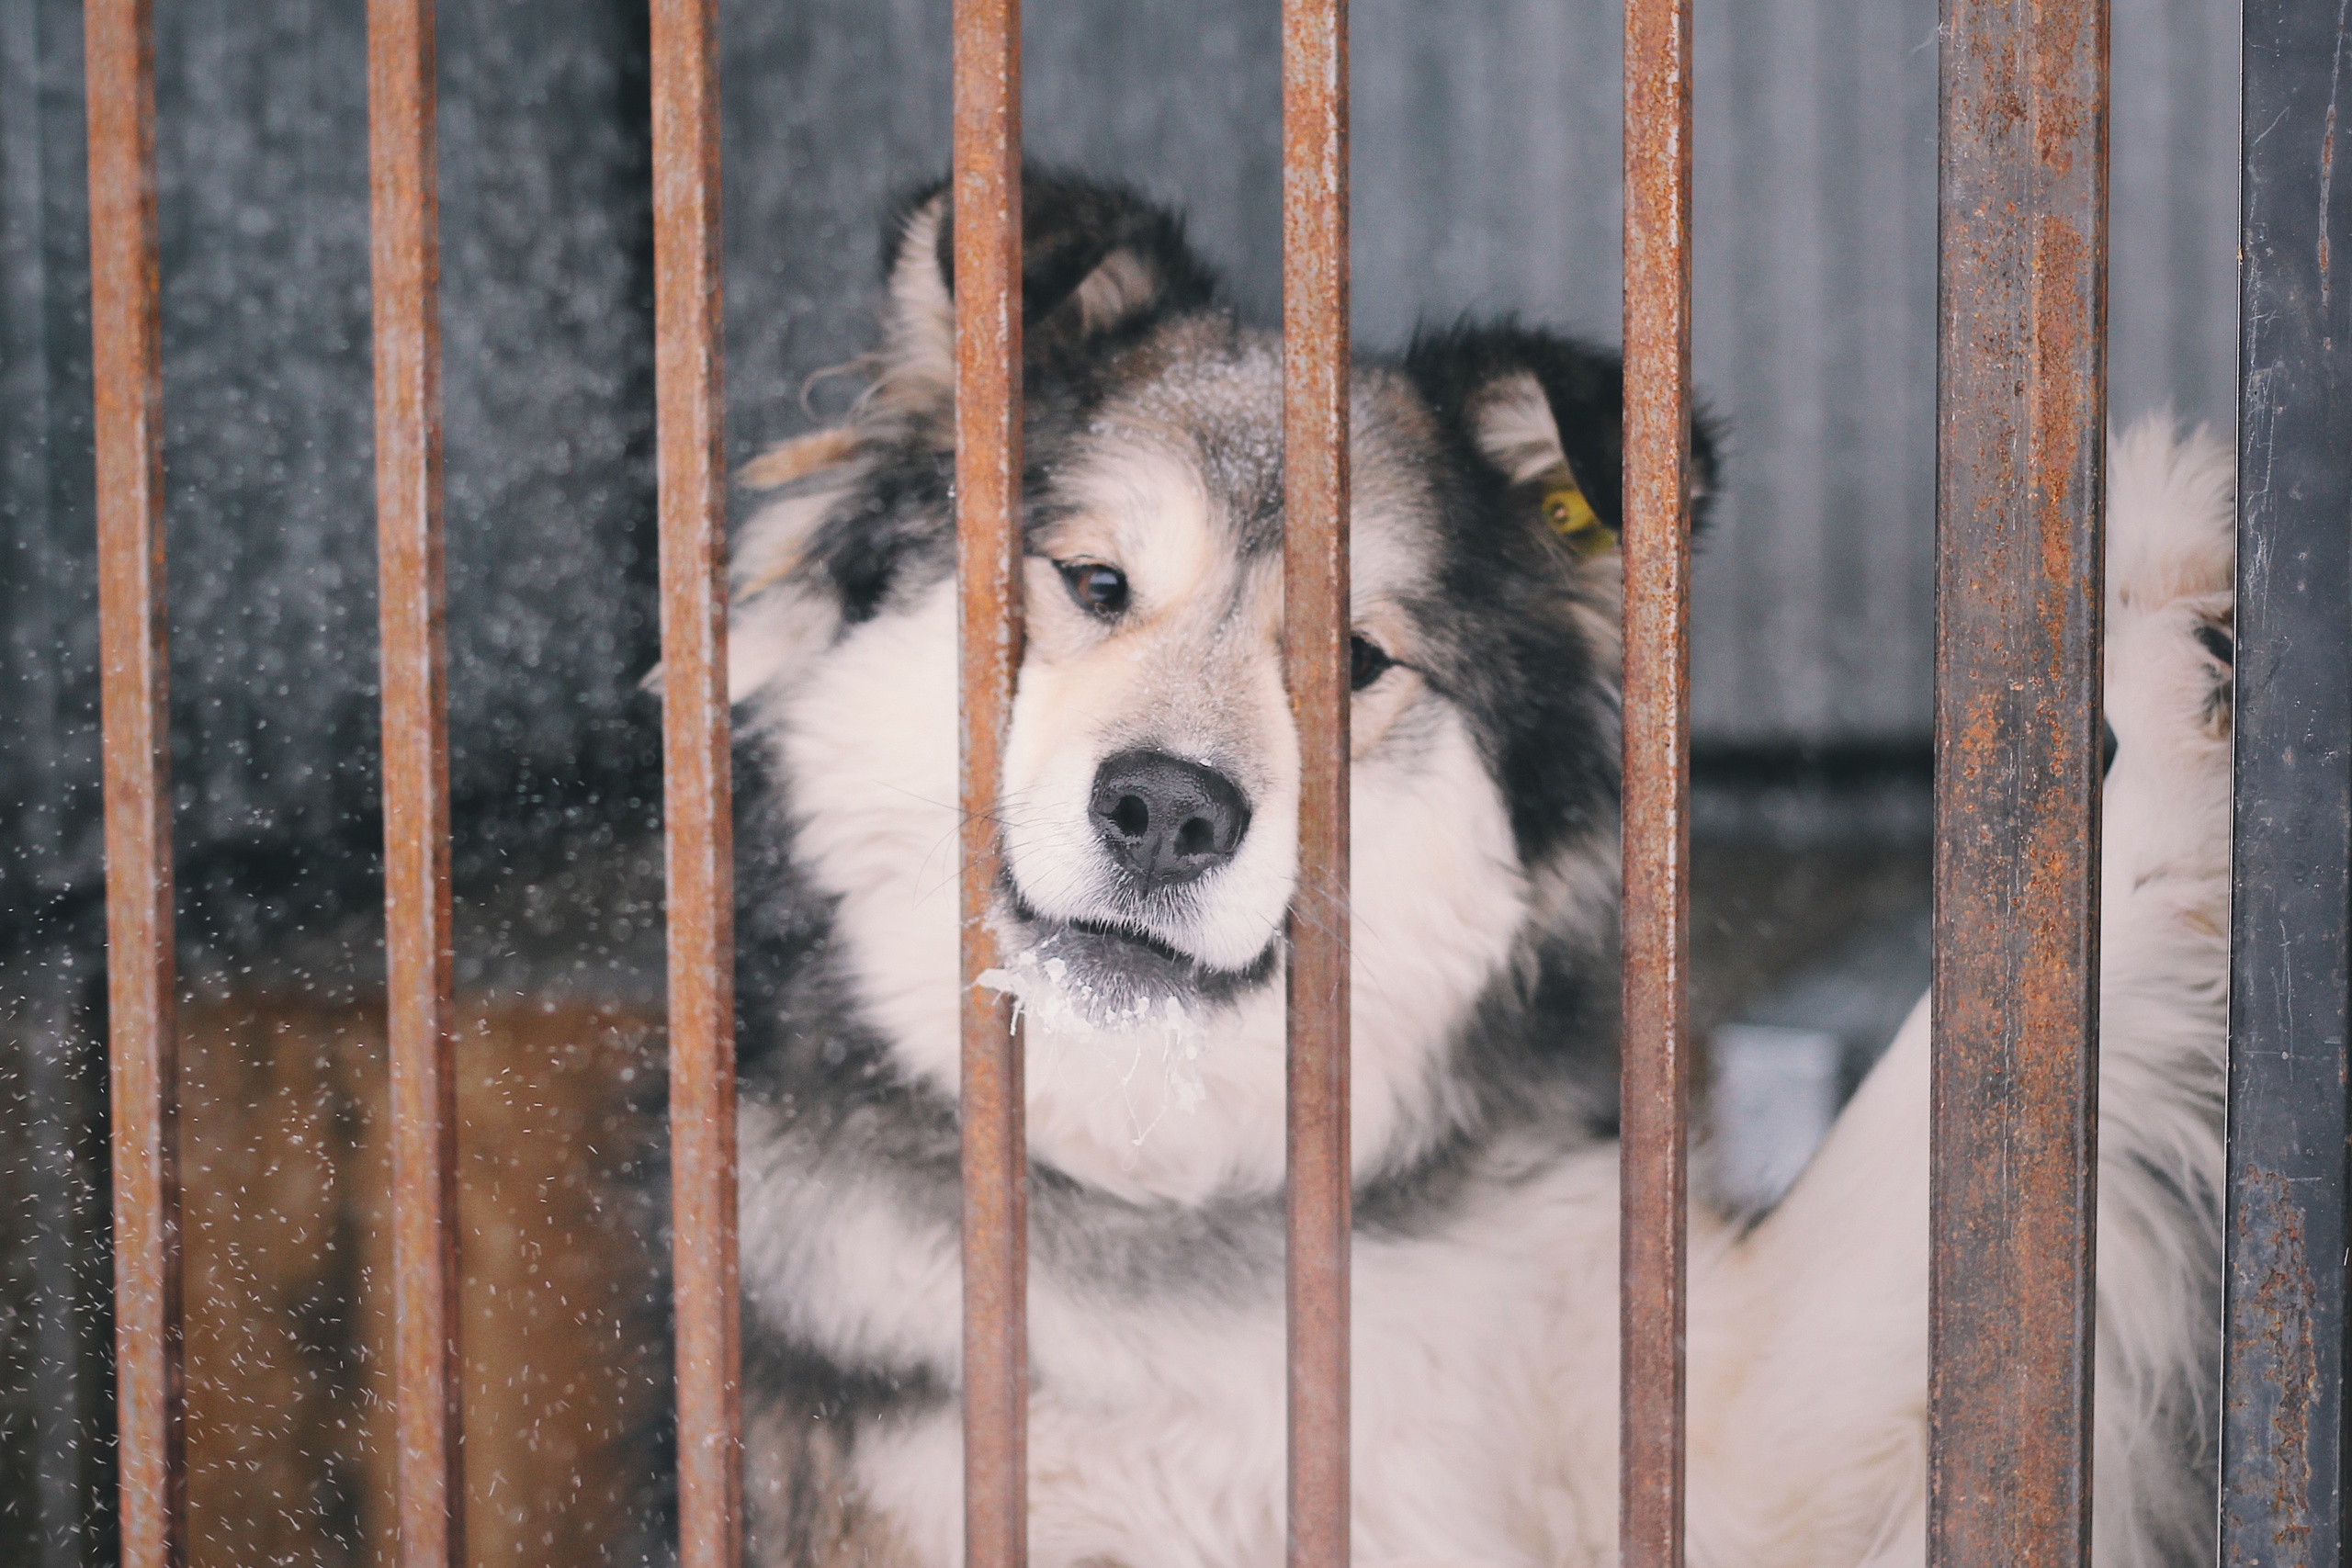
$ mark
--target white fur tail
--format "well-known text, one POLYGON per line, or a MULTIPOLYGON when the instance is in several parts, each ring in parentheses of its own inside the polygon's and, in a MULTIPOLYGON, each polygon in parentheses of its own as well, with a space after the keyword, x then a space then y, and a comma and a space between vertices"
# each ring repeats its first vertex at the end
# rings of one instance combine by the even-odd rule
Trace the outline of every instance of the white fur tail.
MULTIPOLYGON (((2233 494, 2232 456, 2218 438, 2155 418, 2109 443, 2106 710, 2119 746, 2103 795, 2098 1353, 2094 1543, 2102 1568, 2211 1561, 2214 1477, 2211 1435, 2220 1296, 2228 870, 2233 494)), ((1916 1564, 1924 1559, 1928 1015, 1924 1001, 1784 1202, 1747 1237, 1697 1265, 1693 1292, 1692 1551, 1694 1562, 1916 1564)))

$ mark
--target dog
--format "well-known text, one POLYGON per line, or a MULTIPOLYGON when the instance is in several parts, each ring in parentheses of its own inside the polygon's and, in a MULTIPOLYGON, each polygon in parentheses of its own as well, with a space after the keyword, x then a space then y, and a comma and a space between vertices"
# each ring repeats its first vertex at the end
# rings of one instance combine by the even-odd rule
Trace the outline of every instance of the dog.
MULTIPOLYGON (((1297 742, 1281 680, 1282 343, 1238 320, 1172 215, 1126 189, 1033 168, 1023 181, 1025 645, 1001 786, 1001 875, 991 918, 1024 1044, 1030 1168, 1030 1555, 1040 1565, 1272 1565, 1284 1556, 1283 925, 1296 874, 1297 742)), ((1353 1553, 1360 1563, 1600 1564, 1616 1553, 1620 367, 1606 351, 1508 321, 1425 332, 1397 358, 1358 357, 1352 382, 1353 1553)), ((957 848, 952 201, 939 186, 904 201, 886 224, 883 338, 847 421, 755 459, 743 478, 768 496, 738 536, 729 680, 736 710, 740 1186, 749 1558, 764 1565, 960 1562, 957 848)), ((2120 441, 2112 465, 2109 711, 2120 745, 2106 787, 2096 1539, 2105 1564, 2185 1563, 2211 1550, 2219 1262, 2229 712, 2229 464, 2219 449, 2151 426, 2120 441)), ((1694 1563, 1917 1563, 1925 1554, 1927 1031, 1924 1002, 1789 1196, 1752 1226, 1691 1214, 1690 1551, 1694 1563)), ((1715 434, 1699 425, 1690 479, 1700 509, 1716 484, 1715 434)))

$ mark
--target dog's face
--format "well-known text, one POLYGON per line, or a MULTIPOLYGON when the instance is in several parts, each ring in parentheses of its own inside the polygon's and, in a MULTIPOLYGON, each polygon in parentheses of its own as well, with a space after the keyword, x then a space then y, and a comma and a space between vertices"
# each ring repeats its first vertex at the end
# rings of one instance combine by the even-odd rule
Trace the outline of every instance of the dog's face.
MULTIPOLYGON (((1283 440, 1280 339, 1236 324, 1171 220, 1125 193, 1031 174, 1027 193, 1026 639, 1001 785, 1001 986, 1018 993, 1029 1022, 1032 1147, 1078 1176, 1143 1194, 1192 1196, 1278 1180, 1281 1165, 1282 934, 1295 880, 1299 750, 1282 680, 1283 440)), ((1352 923, 1357 1161, 1367 1171, 1411 1155, 1474 1111, 1441 1090, 1437 1069, 1487 1011, 1516 1015, 1563 964, 1605 954, 1615 862, 1618 377, 1613 360, 1558 338, 1508 327, 1425 336, 1396 364, 1362 363, 1352 388, 1352 923)), ((763 459, 749 477, 784 490, 739 549, 736 684, 751 728, 771 733, 790 779, 799 856, 835 897, 862 997, 908 1070, 954 1084, 956 1049, 951 277, 944 199, 930 195, 894 225, 888 352, 855 421, 763 459)))

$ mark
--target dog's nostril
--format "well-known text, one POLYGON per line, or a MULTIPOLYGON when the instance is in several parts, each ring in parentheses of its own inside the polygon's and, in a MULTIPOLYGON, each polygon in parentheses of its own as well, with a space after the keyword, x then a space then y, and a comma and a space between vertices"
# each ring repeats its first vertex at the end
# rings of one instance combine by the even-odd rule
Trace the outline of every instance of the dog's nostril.
POLYGON ((1148 807, 1141 797, 1134 795, 1122 795, 1111 815, 1113 823, 1122 834, 1130 839, 1141 838, 1148 829, 1150 816, 1148 807))
POLYGON ((1250 817, 1249 802, 1234 781, 1212 768, 1161 752, 1138 750, 1118 754, 1100 765, 1089 810, 1107 852, 1147 889, 1193 881, 1232 860, 1246 833, 1250 817))

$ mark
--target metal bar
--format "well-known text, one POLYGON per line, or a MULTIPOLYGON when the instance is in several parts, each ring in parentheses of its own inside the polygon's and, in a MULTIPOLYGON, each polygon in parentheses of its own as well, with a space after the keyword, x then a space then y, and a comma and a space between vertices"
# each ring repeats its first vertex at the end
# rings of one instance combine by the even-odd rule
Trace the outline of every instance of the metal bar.
POLYGON ((1679 1568, 1684 1554, 1689 1055, 1689 635, 1690 402, 1691 11, 1690 0, 1628 0, 1625 9, 1624 252, 1623 686, 1621 1132, 1621 1561, 1643 1568, 1679 1568))
POLYGON ((650 34, 654 169, 655 279, 673 1254, 682 1568, 736 1568, 742 1556, 740 1303, 738 1278, 730 737, 727 683, 726 540, 719 140, 715 0, 653 0, 650 34))
POLYGON ((2352 961, 2346 931, 2352 893, 2352 472, 2344 435, 2352 428, 2352 298, 2333 262, 2352 256, 2352 197, 2335 182, 2340 85, 2352 60, 2352 31, 2340 6, 2250 0, 2244 6, 2239 501, 2228 1235, 2222 1443, 2222 1562, 2233 1565, 2335 1564, 2342 1560, 2347 1150, 2346 1030, 2352 1027, 2352 961))
POLYGON ((2108 15, 2105 0, 1944 0, 1940 203, 1935 885, 1930 1183, 1929 1555, 1936 1563, 2051 1567, 2088 1562, 2091 1494, 2103 494, 2108 15))
POLYGON ((119 1474, 122 1562, 129 1568, 177 1568, 186 1550, 173 861, 170 808, 159 299, 154 164, 151 0, 90 0, 85 8, 96 497, 99 565, 119 1474))
POLYGON ((464 1561, 454 1079, 450 1011, 452 969, 444 601, 435 52, 432 0, 368 0, 368 130, 381 683, 395 1299, 394 1339, 397 1552, 403 1568, 439 1568, 464 1561))
POLYGON ((997 957, 989 920, 1000 868, 996 801, 1023 635, 1018 574, 1022 551, 1023 196, 1021 175, 1021 16, 1019 0, 956 0, 954 9, 953 233, 957 355, 956 470, 961 697, 961 1077, 966 1562, 972 1568, 1022 1568, 1027 1552, 1026 1156, 1023 1055, 1010 998, 977 984, 997 957))
POLYGON ((1301 751, 1297 878, 1287 926, 1287 1156, 1288 1561, 1293 1568, 1344 1568, 1350 1560, 1350 1277, 1351 1212, 1350 1121, 1350 396, 1349 18, 1346 0, 1285 0, 1283 9, 1284 484, 1284 678, 1301 751))

